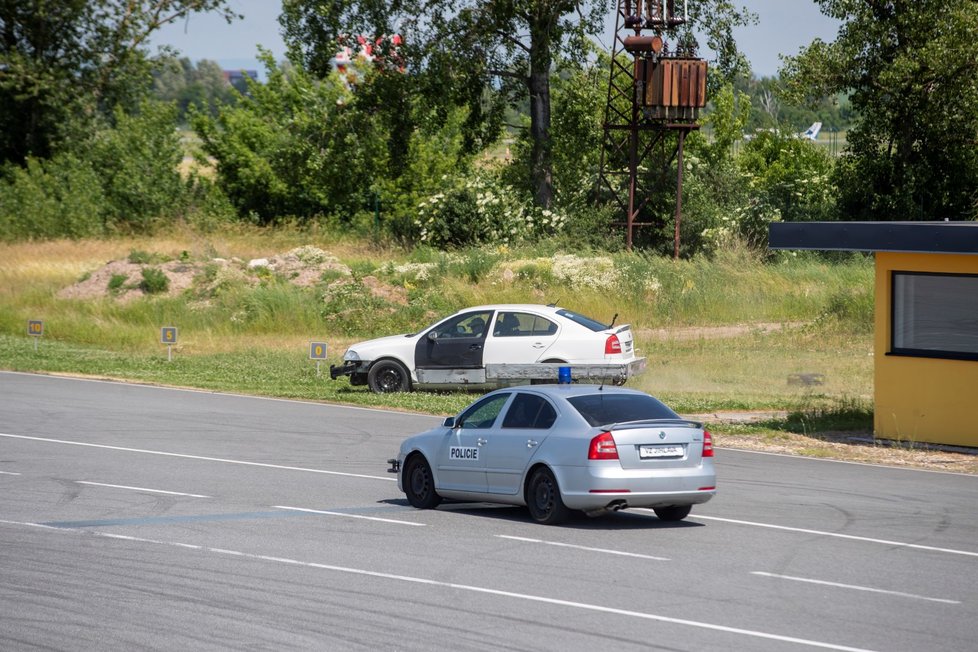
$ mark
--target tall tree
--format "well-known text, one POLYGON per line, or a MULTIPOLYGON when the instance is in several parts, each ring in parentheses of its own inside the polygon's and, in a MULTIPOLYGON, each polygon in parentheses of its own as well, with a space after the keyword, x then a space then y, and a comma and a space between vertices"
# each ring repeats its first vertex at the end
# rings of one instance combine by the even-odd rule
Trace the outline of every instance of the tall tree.
POLYGON ((158 28, 195 12, 217 11, 229 21, 236 16, 226 5, 226 0, 0 0, 0 160, 21 163, 29 156, 49 157, 72 130, 98 117, 112 118, 116 105, 135 109, 141 96, 149 87, 147 39, 158 28))
MULTIPOLYGON (((468 104, 471 140, 474 146, 498 134, 503 102, 528 104, 531 147, 528 171, 537 205, 547 208, 553 200, 553 146, 551 140, 551 76, 555 59, 580 60, 589 52, 583 40, 602 32, 606 15, 618 5, 612 0, 445 0, 437 3, 420 0, 358 0, 344 3, 315 0, 284 0, 282 20, 286 39, 296 60, 322 74, 337 49, 337 42, 343 34, 383 35, 398 32, 405 38, 404 52, 411 88, 428 102, 443 100, 468 104)), ((719 70, 727 75, 745 66, 732 36, 732 28, 750 21, 750 14, 737 8, 732 0, 703 0, 689 2, 691 22, 706 34, 708 46, 718 55, 719 70)))
POLYGON ((978 40, 978 3, 974 0, 817 0, 823 13, 843 22, 836 40, 830 44, 817 40, 786 61, 782 72, 792 101, 812 101, 839 92, 849 93, 859 121, 849 133, 847 151, 839 162, 837 180, 840 186, 839 207, 844 219, 965 219, 975 216, 978 197, 978 59, 975 55, 975 44, 978 40))

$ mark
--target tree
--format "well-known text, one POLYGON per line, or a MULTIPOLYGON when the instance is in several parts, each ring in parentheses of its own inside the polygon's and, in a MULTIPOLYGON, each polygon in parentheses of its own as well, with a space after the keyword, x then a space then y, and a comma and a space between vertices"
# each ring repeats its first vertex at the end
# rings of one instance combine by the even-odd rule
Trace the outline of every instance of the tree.
MULTIPOLYGON (((191 105, 216 117, 219 107, 228 104, 233 104, 239 95, 225 77, 221 68, 214 60, 201 60, 195 66, 189 58, 163 57, 153 73, 153 95, 163 101, 176 102, 178 113, 178 121, 186 123, 188 110, 191 105)), ((248 89, 237 89, 242 92, 248 89)))
POLYGON ((117 105, 129 110, 135 109, 149 85, 149 60, 145 50, 148 37, 160 27, 194 12, 218 11, 229 21, 236 15, 225 7, 226 0, 0 0, 0 160, 22 164, 28 156, 47 158, 57 151, 65 141, 86 131, 97 118, 111 120, 117 105))
POLYGON ((813 102, 832 93, 848 92, 859 121, 847 135, 848 147, 837 167, 840 212, 846 219, 966 219, 975 216, 978 193, 978 63, 973 46, 978 39, 978 4, 973 0, 817 0, 823 13, 843 22, 836 40, 830 44, 817 40, 786 61, 782 72, 791 100, 813 102))
POLYGON ((278 67, 269 52, 263 51, 261 56, 269 78, 265 84, 252 83, 250 97, 242 97, 233 105, 222 106, 216 118, 198 111, 191 122, 201 138, 204 152, 216 161, 219 184, 240 214, 250 216, 264 225, 283 218, 294 217, 304 220, 318 216, 335 217, 348 224, 359 209, 367 206, 372 184, 384 174, 386 166, 385 136, 387 132, 373 113, 358 106, 358 100, 335 72, 321 80, 302 70, 288 66, 278 67))
MULTIPOLYGON (((463 102, 469 107, 470 132, 485 140, 497 134, 504 100, 515 106, 527 99, 531 149, 527 169, 537 206, 548 208, 553 200, 553 147, 551 131, 551 75, 557 58, 580 61, 588 50, 583 41, 602 31, 605 14, 617 5, 607 0, 447 0, 443 2, 364 0, 346 3, 324 3, 317 0, 284 0, 282 19, 285 37, 295 60, 323 74, 342 34, 382 35, 400 32, 405 38, 404 53, 408 75, 403 82, 430 101, 463 102)), ((692 24, 703 28, 711 49, 718 53, 718 70, 728 75, 745 68, 732 35, 732 28, 750 21, 750 13, 736 9, 731 0, 703 0, 690 5, 692 24)))

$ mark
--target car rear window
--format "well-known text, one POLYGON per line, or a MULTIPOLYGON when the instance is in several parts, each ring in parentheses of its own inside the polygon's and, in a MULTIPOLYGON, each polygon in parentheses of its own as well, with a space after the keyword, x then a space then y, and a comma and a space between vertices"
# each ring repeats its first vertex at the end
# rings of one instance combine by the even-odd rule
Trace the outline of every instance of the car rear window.
POLYGON ((617 394, 602 392, 593 394, 573 397, 568 399, 571 404, 585 419, 592 426, 596 426, 634 421, 657 419, 676 419, 681 418, 676 413, 654 397, 640 394, 617 394))
POLYGON ((609 326, 591 318, 573 312, 565 309, 559 309, 556 313, 595 332, 600 332, 608 329, 609 326))

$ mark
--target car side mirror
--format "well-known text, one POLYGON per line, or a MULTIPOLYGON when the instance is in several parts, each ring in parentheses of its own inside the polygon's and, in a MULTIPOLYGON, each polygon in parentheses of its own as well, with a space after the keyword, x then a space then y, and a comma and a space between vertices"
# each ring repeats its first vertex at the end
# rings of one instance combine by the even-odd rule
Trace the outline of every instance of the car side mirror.
POLYGON ((445 419, 443 426, 449 428, 454 429, 456 426, 456 420, 454 416, 450 416, 445 419))
POLYGON ((427 339, 431 341, 434 341, 438 339, 438 335, 437 331, 433 330, 427 334, 427 339))

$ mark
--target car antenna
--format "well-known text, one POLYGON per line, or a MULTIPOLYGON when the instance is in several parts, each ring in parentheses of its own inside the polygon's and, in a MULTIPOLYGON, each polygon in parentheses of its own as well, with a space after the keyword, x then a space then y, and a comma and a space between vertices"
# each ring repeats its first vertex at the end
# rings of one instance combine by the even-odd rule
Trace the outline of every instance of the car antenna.
POLYGON ((618 313, 615 313, 612 320, 610 326, 609 324, 609 328, 613 328, 616 320, 619 315, 618 313))
POLYGON ((555 308, 557 305, 559 301, 557 301, 547 304, 547 307, 555 308))

